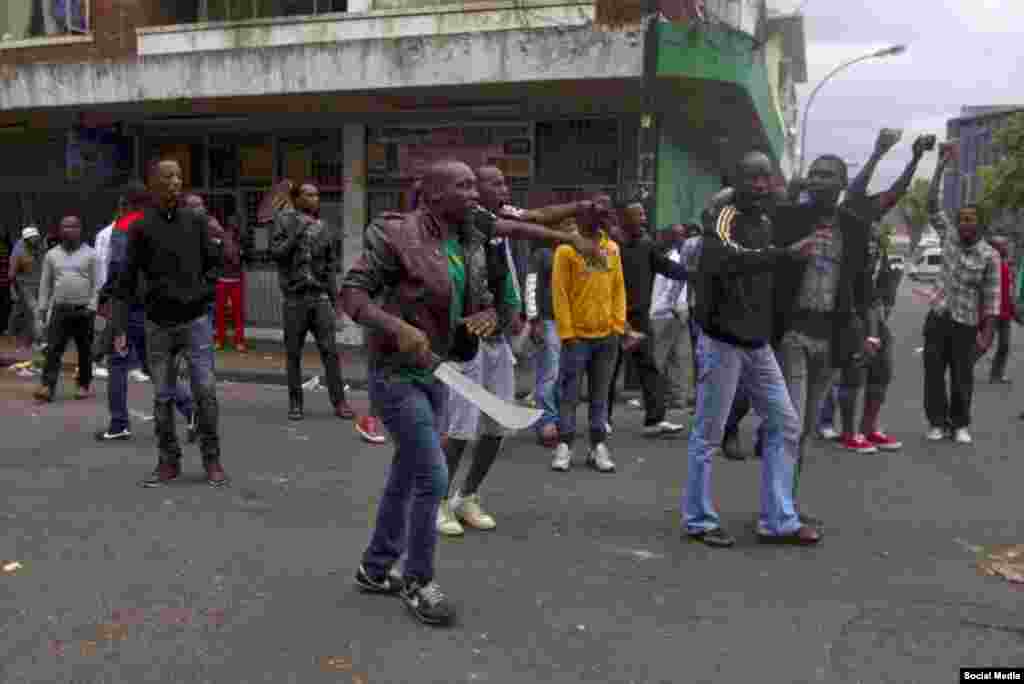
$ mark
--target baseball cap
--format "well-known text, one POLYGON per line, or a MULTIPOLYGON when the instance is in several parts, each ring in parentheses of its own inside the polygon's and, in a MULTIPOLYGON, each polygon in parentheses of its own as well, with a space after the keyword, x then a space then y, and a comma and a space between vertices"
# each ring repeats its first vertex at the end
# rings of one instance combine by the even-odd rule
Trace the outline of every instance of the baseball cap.
POLYGON ((28 226, 23 229, 22 234, 22 239, 28 239, 41 236, 37 227, 33 226, 28 226))

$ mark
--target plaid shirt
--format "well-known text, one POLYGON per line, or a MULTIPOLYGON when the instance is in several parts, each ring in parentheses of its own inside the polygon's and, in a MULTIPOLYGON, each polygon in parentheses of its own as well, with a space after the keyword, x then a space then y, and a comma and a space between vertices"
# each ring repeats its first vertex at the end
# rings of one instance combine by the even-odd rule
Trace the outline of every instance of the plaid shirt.
POLYGON ((932 310, 938 313, 949 313, 953 320, 964 325, 976 327, 986 318, 998 317, 1000 306, 999 258, 997 252, 985 241, 980 239, 969 247, 961 243, 958 230, 949 220, 944 211, 938 211, 931 215, 932 224, 944 235, 943 265, 938 288, 932 302, 932 310))

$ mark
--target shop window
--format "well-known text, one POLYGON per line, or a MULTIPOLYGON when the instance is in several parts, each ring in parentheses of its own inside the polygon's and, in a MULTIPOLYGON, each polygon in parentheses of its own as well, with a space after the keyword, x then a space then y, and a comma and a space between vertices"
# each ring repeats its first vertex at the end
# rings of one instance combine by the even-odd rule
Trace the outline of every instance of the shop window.
POLYGON ((619 140, 617 120, 586 119, 582 120, 565 120, 537 123, 536 128, 536 181, 543 184, 615 185, 618 178, 619 140))
POLYGON ((6 43, 34 39, 64 36, 84 35, 90 33, 89 16, 89 0, 3 0, 0 4, 0 48, 6 43))
POLYGON ((347 11, 347 0, 207 0, 206 16, 201 18, 208 21, 236 21, 249 19, 313 15, 347 11))

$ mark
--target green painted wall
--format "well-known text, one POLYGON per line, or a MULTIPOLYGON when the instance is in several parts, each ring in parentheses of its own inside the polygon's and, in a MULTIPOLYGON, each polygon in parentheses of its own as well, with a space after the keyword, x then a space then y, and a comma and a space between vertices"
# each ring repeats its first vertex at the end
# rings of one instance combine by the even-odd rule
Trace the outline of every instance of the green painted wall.
POLYGON ((730 29, 714 27, 695 27, 682 23, 667 22, 657 24, 658 40, 657 76, 661 78, 683 78, 719 81, 738 85, 747 96, 777 159, 784 156, 784 134, 778 113, 773 104, 770 87, 762 55, 753 45, 749 35, 730 29))
POLYGON ((655 215, 658 230, 672 223, 683 223, 699 218, 699 213, 709 198, 720 189, 721 173, 714 165, 696 154, 698 131, 689 126, 685 119, 673 117, 663 117, 660 125, 657 163, 656 204, 655 215))

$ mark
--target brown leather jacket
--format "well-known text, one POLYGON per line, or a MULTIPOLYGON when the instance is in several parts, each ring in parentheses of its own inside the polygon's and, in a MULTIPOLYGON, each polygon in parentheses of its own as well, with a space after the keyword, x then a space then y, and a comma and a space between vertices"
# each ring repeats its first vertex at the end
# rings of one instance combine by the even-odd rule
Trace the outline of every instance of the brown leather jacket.
MULTIPOLYGON (((341 286, 344 310, 356 323, 360 323, 362 310, 372 300, 388 313, 404 320, 422 330, 430 340, 434 352, 445 358, 452 344, 453 328, 450 319, 451 284, 446 256, 442 247, 442 224, 428 209, 422 207, 411 213, 382 213, 367 227, 361 255, 345 276, 341 286)), ((483 235, 478 229, 450 226, 448 230, 460 232, 467 273, 464 312, 465 317, 494 305, 493 296, 488 288, 484 242, 491 237, 483 235)), ((383 331, 367 328, 371 362, 379 368, 396 370, 412 362, 399 353, 395 339, 383 331)))

